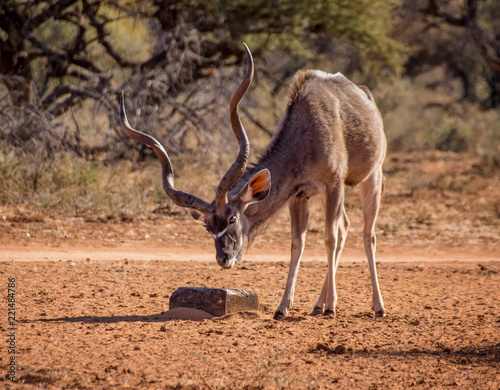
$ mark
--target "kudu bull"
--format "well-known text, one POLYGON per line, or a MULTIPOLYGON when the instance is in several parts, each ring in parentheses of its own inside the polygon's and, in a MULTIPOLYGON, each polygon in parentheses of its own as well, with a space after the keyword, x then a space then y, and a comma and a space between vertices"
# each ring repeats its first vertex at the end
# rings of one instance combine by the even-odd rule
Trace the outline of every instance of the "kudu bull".
POLYGON ((166 193, 177 205, 188 208, 195 219, 203 219, 206 228, 214 237, 217 263, 224 268, 230 268, 240 261, 245 241, 256 234, 267 220, 288 201, 291 220, 291 261, 284 296, 274 316, 277 320, 287 316, 293 304, 295 284, 306 237, 309 197, 320 194, 326 216, 324 237, 328 261, 327 275, 312 314, 334 314, 337 299, 335 275, 350 223, 344 208, 344 187, 360 184, 364 223, 364 246, 368 261, 373 292, 373 308, 377 317, 385 316, 385 311, 376 273, 375 250, 376 240, 374 229, 383 187, 382 165, 386 151, 386 141, 381 117, 370 92, 355 85, 341 74, 330 74, 319 71, 301 71, 295 75, 288 104, 269 145, 259 161, 250 168, 246 168, 250 150, 248 138, 239 117, 238 106, 253 79, 254 63, 247 45, 247 74, 230 102, 230 123, 240 146, 237 158, 223 177, 216 190, 215 200, 211 203, 176 189, 170 160, 164 148, 155 138, 133 129, 128 122, 122 93, 120 115, 122 127, 128 136, 152 147, 158 156, 162 167, 163 186, 166 193))

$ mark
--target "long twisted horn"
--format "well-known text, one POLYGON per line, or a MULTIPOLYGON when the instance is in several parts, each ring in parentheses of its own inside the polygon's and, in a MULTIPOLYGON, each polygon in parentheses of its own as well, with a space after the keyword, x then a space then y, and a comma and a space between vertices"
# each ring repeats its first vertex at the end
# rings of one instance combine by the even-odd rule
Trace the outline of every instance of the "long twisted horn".
POLYGON ((162 169, 162 180, 164 190, 174 203, 179 206, 194 209, 204 214, 212 212, 212 206, 203 200, 198 198, 195 196, 177 190, 174 186, 174 175, 171 163, 168 155, 163 146, 153 137, 132 128, 129 123, 126 115, 124 99, 124 94, 122 91, 120 102, 120 122, 123 129, 128 136, 153 148, 161 163, 162 169))
POLYGON ((246 92, 253 80, 254 68, 254 62, 250 51, 246 44, 244 44, 247 54, 247 71, 245 77, 234 95, 230 104, 230 114, 231 126, 239 144, 239 152, 235 160, 229 169, 222 178, 216 191, 216 195, 215 199, 217 212, 221 210, 228 202, 227 193, 245 171, 250 152, 250 148, 248 138, 239 117, 238 108, 239 102, 246 92))

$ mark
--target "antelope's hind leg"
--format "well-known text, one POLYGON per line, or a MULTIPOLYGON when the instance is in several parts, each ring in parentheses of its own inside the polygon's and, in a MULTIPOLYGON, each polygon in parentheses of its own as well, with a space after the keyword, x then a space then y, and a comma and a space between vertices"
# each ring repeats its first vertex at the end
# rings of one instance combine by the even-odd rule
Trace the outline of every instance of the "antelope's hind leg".
POLYGON ((374 173, 361 183, 361 197, 363 210, 364 222, 363 238, 365 251, 368 261, 372 287, 373 295, 373 308, 376 317, 384 317, 386 314, 383 301, 381 294, 377 275, 375 255, 376 249, 376 245, 375 224, 379 209, 383 184, 383 178, 382 169, 380 166, 374 173))
POLYGON ((291 221, 291 258, 285 291, 281 303, 276 311, 274 315, 274 319, 280 319, 286 317, 293 305, 295 286, 301 258, 304 248, 306 236, 309 211, 308 202, 308 198, 300 196, 302 197, 297 197, 290 201, 289 206, 291 221))

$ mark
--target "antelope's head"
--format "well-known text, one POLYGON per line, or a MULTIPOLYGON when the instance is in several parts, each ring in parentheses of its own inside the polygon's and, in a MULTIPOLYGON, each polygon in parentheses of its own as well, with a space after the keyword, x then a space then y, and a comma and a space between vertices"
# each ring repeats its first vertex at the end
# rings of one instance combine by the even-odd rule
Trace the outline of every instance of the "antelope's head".
POLYGON ((120 103, 120 117, 122 128, 128 136, 153 148, 161 163, 162 169, 163 188, 172 201, 179 206, 188 208, 195 219, 204 221, 205 227, 212 235, 215 243, 217 263, 224 268, 230 268, 240 261, 244 245, 247 239, 250 226, 245 212, 250 204, 258 202, 266 198, 270 191, 271 181, 269 170, 265 169, 251 176, 243 186, 236 194, 228 195, 229 191, 245 172, 250 151, 248 138, 239 118, 238 107, 240 101, 252 82, 254 70, 253 60, 249 48, 245 45, 247 53, 247 71, 245 77, 233 97, 230 106, 230 118, 233 131, 239 144, 239 151, 236 159, 221 180, 217 188, 214 201, 209 203, 193 195, 177 190, 174 186, 174 178, 173 169, 168 155, 161 143, 151 136, 136 130, 131 127, 126 116, 123 92, 120 103))

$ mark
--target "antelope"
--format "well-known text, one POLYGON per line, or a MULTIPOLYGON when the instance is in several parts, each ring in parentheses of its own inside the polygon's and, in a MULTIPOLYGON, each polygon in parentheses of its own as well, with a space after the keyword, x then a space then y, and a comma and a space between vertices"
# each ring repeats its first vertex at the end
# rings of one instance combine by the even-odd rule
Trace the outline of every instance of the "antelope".
POLYGON ((294 77, 288 103, 268 147, 255 165, 247 168, 250 150, 249 141, 239 116, 238 106, 253 80, 254 64, 250 50, 244 44, 247 55, 246 74, 230 102, 230 122, 239 146, 237 157, 221 180, 216 190, 215 199, 210 203, 175 188, 172 164, 163 146, 155 138, 132 128, 126 116, 123 91, 120 102, 120 121, 123 129, 128 136, 153 148, 161 163, 163 188, 174 203, 181 207, 188 208, 195 219, 204 221, 205 227, 214 237, 217 264, 227 270, 240 261, 245 243, 261 231, 267 221, 284 205, 288 203, 291 222, 291 260, 283 298, 274 315, 274 319, 282 319, 288 315, 293 305, 295 286, 306 237, 310 197, 316 195, 321 197, 326 218, 324 236, 328 265, 327 275, 312 314, 334 316, 337 300, 336 273, 350 223, 344 207, 345 186, 360 185, 364 224, 363 236, 365 253, 368 261, 373 294, 372 303, 376 318, 386 315, 377 277, 375 257, 376 239, 374 228, 383 189, 382 165, 386 152, 386 140, 381 116, 369 90, 357 86, 340 73, 331 74, 320 71, 299 71, 294 77))

